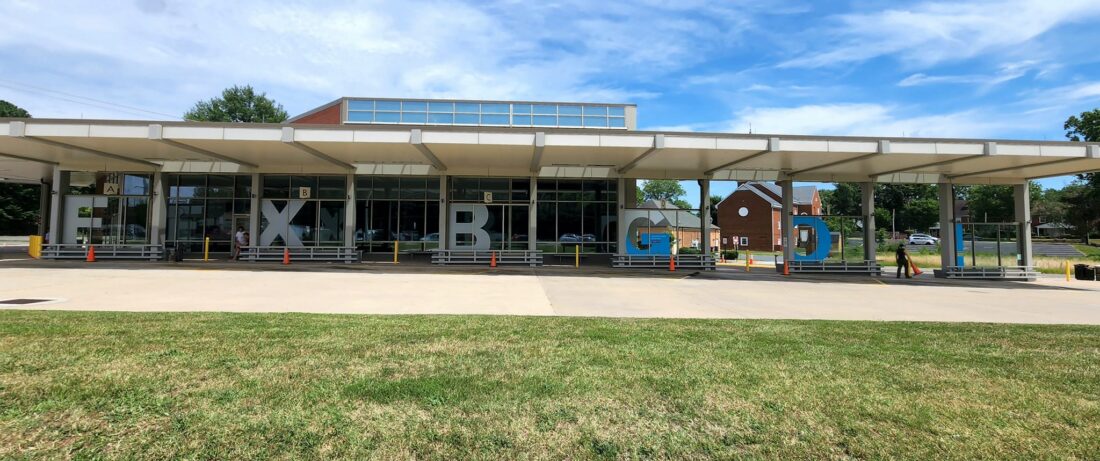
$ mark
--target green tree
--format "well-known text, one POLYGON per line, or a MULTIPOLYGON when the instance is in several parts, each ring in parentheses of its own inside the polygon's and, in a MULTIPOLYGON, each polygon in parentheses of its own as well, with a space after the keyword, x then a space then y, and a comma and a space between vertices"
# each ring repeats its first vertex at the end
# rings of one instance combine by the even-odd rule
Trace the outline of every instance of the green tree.
POLYGON ((710 209, 712 225, 717 225, 718 221, 718 205, 724 198, 719 195, 713 195, 713 193, 710 197, 710 209))
POLYGON ((682 198, 686 192, 679 182, 675 180, 647 180, 639 189, 638 199, 640 203, 649 200, 665 200, 676 204, 676 200, 682 198))
POLYGON ((30 118, 31 116, 27 111, 5 100, 0 100, 0 117, 26 118, 30 118))
MULTIPOLYGON (((9 183, 0 183, 0 235, 25 235, 35 232, 39 216, 39 201, 40 187, 33 185, 9 183)), ((0 100, 0 117, 11 117, 28 118, 32 116, 25 110, 7 101, 0 100)))
POLYGON ((221 97, 197 102, 184 116, 185 120, 195 121, 224 122, 263 123, 281 123, 287 119, 288 115, 281 105, 266 97, 265 93, 257 93, 250 85, 229 87, 223 91, 221 97))
MULTIPOLYGON (((1100 229, 1100 173, 1085 173, 1078 176, 1077 187, 1065 192, 1062 197, 1063 201, 1067 206, 1067 218, 1077 229, 1086 243, 1089 241, 1089 234, 1100 229)), ((1069 116, 1064 125, 1067 138, 1073 141, 1100 142, 1100 108, 1080 113, 1078 116, 1069 116)))

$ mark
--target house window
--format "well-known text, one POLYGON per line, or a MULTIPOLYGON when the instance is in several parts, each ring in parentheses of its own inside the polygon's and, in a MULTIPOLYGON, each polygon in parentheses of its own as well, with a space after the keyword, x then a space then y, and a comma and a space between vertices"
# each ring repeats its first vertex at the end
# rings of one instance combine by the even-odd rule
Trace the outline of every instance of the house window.
POLYGON ((743 246, 747 246, 749 245, 749 241, 748 237, 740 237, 740 245, 743 246))

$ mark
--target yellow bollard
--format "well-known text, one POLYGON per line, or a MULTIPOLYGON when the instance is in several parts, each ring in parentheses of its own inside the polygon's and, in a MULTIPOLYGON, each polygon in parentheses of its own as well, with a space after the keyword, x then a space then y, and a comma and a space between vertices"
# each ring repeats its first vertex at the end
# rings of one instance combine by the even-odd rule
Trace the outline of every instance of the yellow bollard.
POLYGON ((399 263, 398 259, 398 255, 399 249, 397 240, 395 240, 394 243, 394 248, 393 261, 394 265, 399 263))
POLYGON ((751 263, 750 265, 751 258, 751 254, 750 252, 746 252, 746 259, 745 264, 746 272, 751 272, 751 263))
POLYGON ((1068 283, 1071 279, 1070 263, 1067 259, 1065 262, 1065 274, 1066 280, 1068 283))
POLYGON ((208 261, 208 256, 209 250, 210 240, 209 236, 204 239, 204 254, 203 259, 204 261, 208 261))
POLYGON ((575 268, 579 268, 579 245, 575 245, 575 268))

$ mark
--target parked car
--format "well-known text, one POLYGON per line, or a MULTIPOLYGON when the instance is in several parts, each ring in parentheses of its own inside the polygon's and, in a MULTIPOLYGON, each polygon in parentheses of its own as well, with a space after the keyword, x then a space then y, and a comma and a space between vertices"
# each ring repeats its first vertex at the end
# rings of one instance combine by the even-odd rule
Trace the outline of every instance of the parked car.
POLYGON ((581 234, 580 238, 582 242, 594 242, 597 240, 596 239, 595 235, 591 234, 581 234))
POLYGON ((568 233, 560 235, 559 242, 564 243, 581 243, 581 237, 574 233, 568 233))
POLYGON ((926 234, 912 234, 909 236, 908 243, 910 245, 936 245, 939 241, 939 239, 926 234))
POLYGON ((437 233, 429 233, 420 239, 421 241, 425 241, 438 242, 439 240, 439 234, 437 233))

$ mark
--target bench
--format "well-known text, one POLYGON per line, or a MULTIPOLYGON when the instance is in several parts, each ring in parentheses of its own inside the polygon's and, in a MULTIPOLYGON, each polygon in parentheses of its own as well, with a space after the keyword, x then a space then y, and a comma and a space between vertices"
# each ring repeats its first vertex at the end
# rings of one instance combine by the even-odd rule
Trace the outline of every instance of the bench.
POLYGON ((87 258, 89 247, 94 247, 96 259, 133 260, 146 260, 155 261, 164 259, 165 250, 163 245, 138 244, 99 244, 95 245, 77 244, 47 244, 41 246, 41 259, 55 259, 59 260, 68 259, 82 260, 87 258))
POLYGON ((359 251, 354 247, 335 246, 331 247, 320 246, 298 247, 264 246, 241 247, 241 260, 256 262, 270 261, 279 262, 283 261, 285 251, 289 251, 290 262, 338 262, 351 263, 359 261, 359 251))
POLYGON ((689 269, 716 270, 716 261, 711 255, 693 254, 687 254, 683 255, 615 255, 612 260, 612 268, 624 268, 665 269, 669 268, 669 263, 670 257, 674 259, 676 268, 689 269))
POLYGON ((502 250, 498 251, 486 250, 432 250, 431 263, 438 265, 490 265, 494 254, 498 265, 525 265, 534 267, 543 265, 543 253, 539 250, 502 250))

